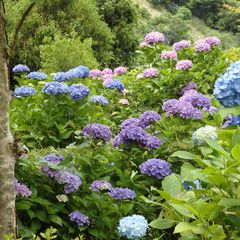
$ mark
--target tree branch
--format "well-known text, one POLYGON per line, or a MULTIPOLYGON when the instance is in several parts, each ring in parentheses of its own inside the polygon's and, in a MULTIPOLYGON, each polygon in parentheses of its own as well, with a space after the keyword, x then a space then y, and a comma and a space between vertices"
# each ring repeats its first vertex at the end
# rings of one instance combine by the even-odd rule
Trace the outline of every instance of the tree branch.
POLYGON ((16 27, 14 36, 13 41, 11 48, 11 57, 14 57, 15 53, 15 49, 17 44, 19 33, 24 22, 27 17, 31 11, 35 4, 36 3, 31 3, 24 13, 23 14, 19 22, 18 21, 17 27, 16 27))

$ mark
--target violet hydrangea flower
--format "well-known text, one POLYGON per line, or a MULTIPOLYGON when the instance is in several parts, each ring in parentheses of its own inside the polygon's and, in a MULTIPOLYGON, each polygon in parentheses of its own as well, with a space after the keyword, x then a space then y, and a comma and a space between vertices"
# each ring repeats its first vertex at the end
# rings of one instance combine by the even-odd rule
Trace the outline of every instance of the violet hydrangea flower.
POLYGON ((170 59, 175 60, 177 60, 177 53, 174 51, 162 51, 161 55, 161 59, 164 60, 170 59))
POLYGON ((213 46, 219 46, 221 43, 220 39, 216 37, 206 37, 204 40, 209 44, 210 44, 211 48, 213 46))
POLYGON ((12 70, 12 72, 17 73, 18 73, 21 72, 19 73, 24 72, 30 72, 30 70, 28 66, 26 65, 19 64, 15 66, 14 66, 12 70))
POLYGON ((88 135, 93 139, 99 140, 110 141, 112 135, 111 131, 109 127, 101 124, 96 123, 92 123, 85 126, 82 132, 82 133, 85 139, 88 135))
POLYGON ((144 41, 145 42, 149 44, 161 43, 164 42, 165 38, 163 34, 164 33, 158 32, 151 32, 149 33, 145 36, 144 41))
POLYGON ((120 66, 120 67, 115 68, 114 70, 114 74, 117 75, 121 75, 127 73, 127 68, 125 67, 120 66))
POLYGON ((196 85, 194 82, 190 82, 182 88, 181 89, 180 94, 183 95, 187 92, 192 90, 196 89, 197 86, 196 85))
POLYGON ((130 118, 125 120, 121 123, 120 128, 123 129, 126 127, 130 126, 131 125, 140 126, 140 122, 138 118, 130 118))
POLYGON ((139 79, 144 78, 149 78, 156 77, 159 73, 158 69, 154 68, 148 68, 144 70, 138 77, 139 79))
POLYGON ((173 44, 173 47, 175 51, 181 51, 182 49, 189 48, 191 46, 191 42, 186 40, 182 40, 173 44))
POLYGON ((108 74, 112 75, 113 73, 112 69, 108 68, 106 68, 102 70, 101 73, 103 75, 108 75, 108 74))
POLYGON ((25 185, 18 182, 18 181, 15 177, 14 179, 14 183, 15 191, 17 196, 28 197, 32 194, 31 190, 25 185))
POLYGON ((205 41, 197 41, 195 44, 195 50, 198 52, 210 51, 211 49, 211 45, 209 44, 205 41))
POLYGON ((63 83, 57 82, 48 82, 43 86, 42 91, 43 92, 48 95, 56 95, 61 94, 68 93, 69 89, 67 85, 63 83))
POLYGON ((36 90, 30 87, 26 86, 23 86, 16 88, 13 93, 14 96, 18 98, 19 98, 23 96, 23 97, 27 97, 32 95, 36 93, 36 90))
POLYGON ((90 189, 94 190, 95 191, 106 192, 111 191, 112 187, 112 185, 108 182, 104 180, 96 180, 92 182, 90 189))
POLYGON ((101 76, 102 74, 101 70, 97 69, 92 69, 94 70, 90 70, 89 77, 93 78, 94 79, 95 79, 101 76))
POLYGON ((132 190, 128 188, 122 188, 118 187, 116 188, 112 188, 110 192, 109 193, 110 196, 115 199, 119 200, 134 199, 136 197, 136 193, 132 190))
POLYGON ((75 211, 69 214, 69 216, 71 221, 76 222, 78 226, 90 225, 90 222, 89 217, 83 214, 79 211, 75 211))
POLYGON ((181 60, 177 62, 176 67, 177 70, 187 70, 191 68, 192 68, 193 64, 191 60, 181 60))
POLYGON ((146 144, 148 149, 151 150, 159 148, 163 143, 163 141, 157 137, 155 136, 150 136, 148 139, 147 144, 146 144))
POLYGON ((154 122, 158 121, 162 118, 161 117, 156 111, 145 111, 139 118, 139 122, 140 126, 144 128, 148 126, 154 122))
POLYGON ((139 166, 141 173, 149 176, 153 176, 159 179, 162 179, 167 176, 171 174, 172 173, 171 169, 171 165, 167 162, 165 160, 161 160, 153 158, 154 159, 150 159, 143 163, 139 166))

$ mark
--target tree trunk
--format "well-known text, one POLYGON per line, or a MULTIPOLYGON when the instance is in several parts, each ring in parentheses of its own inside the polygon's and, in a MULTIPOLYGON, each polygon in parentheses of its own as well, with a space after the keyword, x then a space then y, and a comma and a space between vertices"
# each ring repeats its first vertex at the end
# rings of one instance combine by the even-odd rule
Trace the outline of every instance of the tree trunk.
POLYGON ((0 0, 0 239, 2 240, 4 234, 11 233, 15 234, 16 228, 15 205, 15 191, 13 183, 14 177, 15 158, 13 152, 13 138, 10 132, 9 123, 9 109, 10 97, 9 82, 8 69, 9 55, 7 39, 6 30, 6 18, 5 13, 4 4, 3 0, 0 0))

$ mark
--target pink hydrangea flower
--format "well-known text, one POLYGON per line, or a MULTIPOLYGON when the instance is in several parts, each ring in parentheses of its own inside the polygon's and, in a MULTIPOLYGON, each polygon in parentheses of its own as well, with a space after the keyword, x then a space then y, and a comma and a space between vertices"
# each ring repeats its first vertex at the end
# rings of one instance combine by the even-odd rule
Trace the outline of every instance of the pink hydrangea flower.
POLYGON ((102 74, 101 70, 97 69, 94 69, 90 71, 89 76, 90 77, 94 78, 95 79, 99 77, 100 75, 101 77, 101 72, 102 74))
POLYGON ((151 32, 149 33, 145 36, 144 41, 145 42, 148 44, 152 44, 162 42, 164 42, 165 38, 163 34, 164 33, 156 32, 151 32))
POLYGON ((206 37, 205 40, 209 45, 210 43, 210 46, 217 46, 221 44, 221 42, 219 38, 215 37, 206 37))
POLYGON ((109 81, 113 80, 113 75, 111 74, 106 74, 102 76, 102 79, 105 83, 105 81, 109 81))
POLYGON ((129 105, 129 103, 128 99, 120 99, 119 102, 120 104, 125 105, 129 105))
POLYGON ((177 62, 176 67, 177 70, 186 70, 190 69, 193 65, 192 61, 190 60, 181 60, 177 62))
POLYGON ((142 73, 142 77, 145 78, 149 78, 157 76, 159 73, 158 69, 154 68, 149 68, 145 69, 142 73))
POLYGON ((177 58, 177 53, 174 51, 162 51, 161 55, 161 59, 163 60, 170 59, 176 60, 177 58))
POLYGON ((114 74, 117 75, 121 75, 126 73, 127 72, 127 68, 125 67, 120 66, 120 67, 115 68, 114 70, 114 74))
POLYGON ((186 40, 182 40, 173 44, 173 47, 175 51, 179 51, 185 48, 187 48, 191 46, 191 42, 186 40))
POLYGON ((208 51, 212 50, 211 49, 211 45, 207 43, 207 42, 203 40, 204 41, 197 41, 195 44, 195 50, 199 52, 208 51))
POLYGON ((101 74, 104 75, 109 74, 113 74, 113 72, 110 68, 106 68, 102 70, 101 74))
POLYGON ((139 46, 141 48, 145 48, 143 47, 148 46, 148 43, 147 43, 143 41, 144 42, 141 42, 139 46))

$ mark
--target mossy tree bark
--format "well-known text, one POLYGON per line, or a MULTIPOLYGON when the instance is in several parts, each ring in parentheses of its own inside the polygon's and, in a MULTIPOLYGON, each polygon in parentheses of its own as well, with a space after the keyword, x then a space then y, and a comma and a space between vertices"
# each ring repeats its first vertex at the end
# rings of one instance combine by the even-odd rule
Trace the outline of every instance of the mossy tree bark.
POLYGON ((9 109, 10 97, 9 82, 8 69, 9 55, 7 38, 6 29, 6 24, 7 24, 4 6, 4 1, 0 0, 0 239, 3 239, 3 235, 7 233, 12 233, 15 235, 16 228, 15 205, 15 191, 13 183, 14 178, 14 174, 15 158, 13 152, 13 138, 10 131, 9 124, 9 109))

